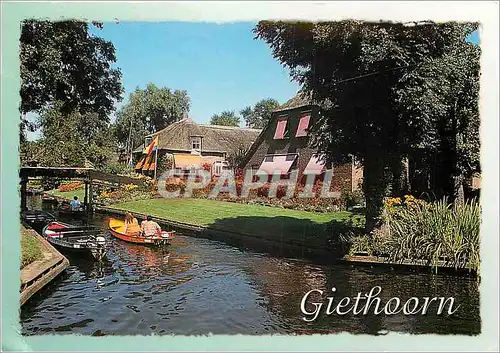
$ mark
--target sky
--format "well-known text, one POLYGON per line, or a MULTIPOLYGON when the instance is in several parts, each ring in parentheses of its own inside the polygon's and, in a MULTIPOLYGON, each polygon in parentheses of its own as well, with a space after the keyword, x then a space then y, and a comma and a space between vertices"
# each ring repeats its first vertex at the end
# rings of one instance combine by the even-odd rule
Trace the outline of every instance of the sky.
POLYGON ((208 123, 212 115, 231 109, 236 112, 265 98, 275 98, 282 104, 295 95, 300 86, 291 80, 288 71, 272 57, 270 49, 264 41, 255 39, 252 30, 256 23, 217 24, 213 23, 159 22, 121 22, 119 23, 105 23, 103 30, 93 29, 92 32, 113 43, 116 49, 117 65, 122 71, 122 80, 125 91, 124 99, 119 105, 126 103, 129 94, 137 88, 144 88, 150 82, 163 87, 186 90, 191 99, 190 118, 199 123, 208 123))
MULTIPOLYGON (((175 22, 106 22, 102 30, 91 26, 90 32, 112 42, 116 50, 117 61, 115 66, 121 69, 124 91, 123 100, 116 105, 117 110, 128 101, 128 95, 138 87, 143 89, 150 82, 162 87, 187 91, 191 101, 189 116, 198 123, 209 123, 212 116, 225 110, 233 110, 237 113, 246 106, 252 106, 260 100, 266 98, 274 98, 282 104, 295 95, 299 89, 299 85, 290 79, 289 72, 272 56, 270 48, 264 41, 255 39, 252 30, 256 23, 245 22, 217 24, 215 23, 175 22)), ((36 132, 27 134, 30 140, 37 139, 40 135, 36 132)), ((477 32, 469 39, 478 44, 479 37, 477 32)))

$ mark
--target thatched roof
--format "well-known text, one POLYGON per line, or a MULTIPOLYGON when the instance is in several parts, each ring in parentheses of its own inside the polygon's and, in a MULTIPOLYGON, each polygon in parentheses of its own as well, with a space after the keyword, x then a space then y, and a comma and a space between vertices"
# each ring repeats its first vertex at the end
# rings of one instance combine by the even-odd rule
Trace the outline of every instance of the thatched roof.
MULTIPOLYGON (((177 122, 171 124, 162 130, 149 136, 159 136, 159 148, 175 151, 180 151, 191 152, 191 142, 190 137, 197 136, 202 136, 202 151, 209 152, 230 153, 241 148, 249 148, 260 134, 261 130, 256 129, 224 126, 197 124, 189 118, 185 118, 177 122)), ((145 146, 140 146, 133 152, 142 152, 145 146)))
POLYGON ((295 96, 282 105, 273 111, 277 112, 288 110, 306 106, 312 105, 312 94, 303 91, 299 91, 295 96))

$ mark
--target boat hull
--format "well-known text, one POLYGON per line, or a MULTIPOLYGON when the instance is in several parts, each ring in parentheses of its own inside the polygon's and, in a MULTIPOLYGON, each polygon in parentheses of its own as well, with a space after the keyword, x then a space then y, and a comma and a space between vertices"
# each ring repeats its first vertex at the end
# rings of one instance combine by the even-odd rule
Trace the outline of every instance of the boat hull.
POLYGON ((83 256, 90 256, 100 261, 107 253, 106 245, 103 238, 90 236, 83 233, 82 231, 71 234, 72 229, 77 229, 68 224, 60 222, 51 222, 43 228, 42 234, 49 243, 61 251, 61 252, 83 256))
POLYGON ((169 245, 172 238, 174 232, 162 232, 162 235, 150 237, 145 237, 134 235, 126 234, 124 231, 124 222, 118 219, 110 218, 108 224, 110 232, 113 236, 117 238, 126 242, 145 245, 154 246, 158 246, 169 245))

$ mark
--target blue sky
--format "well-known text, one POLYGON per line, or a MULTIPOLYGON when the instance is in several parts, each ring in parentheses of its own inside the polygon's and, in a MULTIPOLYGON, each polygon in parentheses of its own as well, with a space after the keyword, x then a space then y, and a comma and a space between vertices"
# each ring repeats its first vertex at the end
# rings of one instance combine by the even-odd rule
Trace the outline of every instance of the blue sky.
MULTIPOLYGON (((225 110, 232 110, 236 112, 265 98, 276 98, 281 104, 294 96, 300 87, 297 83, 290 80, 288 70, 282 67, 272 56, 268 46, 263 40, 255 40, 252 31, 255 23, 243 22, 229 24, 174 22, 108 22, 101 31, 91 25, 91 32, 113 43, 116 49, 117 61, 116 66, 120 68, 122 73, 122 81, 125 91, 122 102, 117 104, 118 109, 127 102, 128 96, 136 87, 143 88, 150 82, 173 89, 185 89, 191 98, 190 117, 198 123, 208 123, 212 115, 225 110)), ((39 137, 39 133, 28 133, 28 139, 35 139, 39 137)), ((476 43, 480 41, 476 32, 470 40, 476 43)))
POLYGON ((233 110, 237 112, 249 105, 253 105, 263 98, 274 98, 283 103, 294 96, 299 88, 297 83, 291 82, 288 70, 284 69, 272 56, 268 45, 260 40, 255 40, 252 31, 255 23, 217 24, 213 23, 151 22, 122 22, 118 23, 105 23, 103 30, 94 29, 91 31, 112 42, 116 49, 117 65, 122 71, 125 92, 124 99, 119 105, 126 103, 129 94, 137 87, 144 88, 150 82, 173 89, 186 89, 191 99, 190 117, 198 123, 208 123, 212 115, 225 110, 233 110))

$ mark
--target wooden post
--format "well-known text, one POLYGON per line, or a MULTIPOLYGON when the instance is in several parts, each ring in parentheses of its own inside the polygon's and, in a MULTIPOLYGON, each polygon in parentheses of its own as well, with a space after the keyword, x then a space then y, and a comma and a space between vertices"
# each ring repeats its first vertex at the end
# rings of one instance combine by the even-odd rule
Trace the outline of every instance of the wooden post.
POLYGON ((27 210, 27 187, 28 177, 24 175, 22 175, 21 178, 21 187, 20 191, 21 195, 21 211, 23 211, 27 210))
POLYGON ((158 146, 156 146, 155 163, 154 175, 154 179, 156 182, 157 174, 157 170, 158 154, 158 146))
POLYGON ((92 180, 90 177, 89 182, 89 192, 90 196, 89 203, 89 211, 92 212, 93 212, 93 189, 92 180))
POLYGON ((85 210, 88 211, 89 209, 88 205, 89 195, 88 190, 89 192, 88 184, 88 180, 85 180, 84 182, 85 188, 84 205, 85 210))

